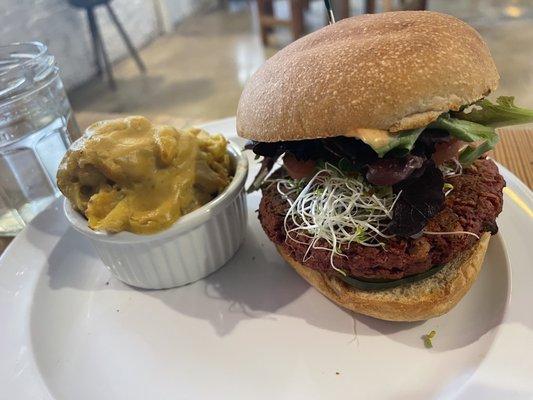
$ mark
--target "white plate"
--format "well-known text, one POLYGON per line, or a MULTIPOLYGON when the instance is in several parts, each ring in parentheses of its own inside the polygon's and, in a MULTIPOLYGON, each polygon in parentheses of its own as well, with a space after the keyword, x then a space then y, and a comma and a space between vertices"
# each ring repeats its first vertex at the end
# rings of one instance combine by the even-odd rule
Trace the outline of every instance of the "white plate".
MULTIPOLYGON (((335 306, 307 285, 280 258, 254 218, 260 195, 249 196, 249 234, 241 250, 227 265, 204 280, 182 288, 160 291, 138 291, 112 278, 85 239, 68 227, 58 203, 41 214, 16 238, 0 260, 0 399, 212 399, 217 398, 240 399, 435 398, 533 398, 533 225, 532 220, 533 194, 505 168, 500 168, 508 184, 503 211, 498 221, 501 232, 492 239, 482 272, 471 291, 448 315, 422 323, 391 323, 353 315, 335 306), (432 330, 437 331, 433 349, 425 349, 421 336, 432 330)), ((234 118, 206 125, 207 130, 235 137, 234 118)))

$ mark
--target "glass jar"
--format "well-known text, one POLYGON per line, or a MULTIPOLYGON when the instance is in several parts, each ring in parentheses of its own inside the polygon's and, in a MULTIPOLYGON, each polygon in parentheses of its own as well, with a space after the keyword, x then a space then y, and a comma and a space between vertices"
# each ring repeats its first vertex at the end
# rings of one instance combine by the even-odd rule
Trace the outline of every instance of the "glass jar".
POLYGON ((0 236, 10 236, 16 234, 37 214, 49 205, 60 194, 57 188, 55 176, 58 166, 72 139, 79 137, 79 130, 75 121, 53 56, 49 54, 46 45, 36 42, 29 42, 0 46, 0 236))

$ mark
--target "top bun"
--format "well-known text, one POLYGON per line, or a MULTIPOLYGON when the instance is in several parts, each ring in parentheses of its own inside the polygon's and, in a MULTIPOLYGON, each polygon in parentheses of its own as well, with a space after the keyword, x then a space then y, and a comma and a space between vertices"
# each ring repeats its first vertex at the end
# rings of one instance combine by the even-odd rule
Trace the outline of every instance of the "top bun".
POLYGON ((486 96, 497 87, 499 76, 488 48, 478 33, 471 27, 453 16, 427 11, 405 11, 365 15, 345 19, 314 32, 290 44, 268 60, 247 82, 240 99, 237 112, 237 131, 240 136, 262 142, 310 139, 345 135, 350 136, 358 129, 376 129, 394 131, 423 127, 443 113, 472 103, 486 96))

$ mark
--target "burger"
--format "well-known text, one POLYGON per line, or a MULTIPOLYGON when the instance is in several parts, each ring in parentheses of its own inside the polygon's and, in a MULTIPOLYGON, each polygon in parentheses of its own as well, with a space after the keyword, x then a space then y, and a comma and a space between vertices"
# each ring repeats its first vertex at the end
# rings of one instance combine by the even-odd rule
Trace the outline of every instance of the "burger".
POLYGON ((457 304, 470 288, 480 271, 491 235, 497 234, 496 218, 502 209, 504 181, 494 162, 484 155, 499 141, 494 127, 533 120, 533 112, 515 106, 513 97, 500 97, 494 102, 485 98, 497 88, 499 76, 487 45, 472 27, 449 15, 424 11, 405 11, 353 17, 325 27, 290 44, 267 61, 247 82, 240 99, 237 114, 237 131, 240 136, 249 139, 247 147, 261 159, 261 169, 249 190, 263 190, 258 215, 264 230, 283 258, 306 280, 325 296, 342 307, 380 319, 400 321, 424 320, 444 314, 457 304))

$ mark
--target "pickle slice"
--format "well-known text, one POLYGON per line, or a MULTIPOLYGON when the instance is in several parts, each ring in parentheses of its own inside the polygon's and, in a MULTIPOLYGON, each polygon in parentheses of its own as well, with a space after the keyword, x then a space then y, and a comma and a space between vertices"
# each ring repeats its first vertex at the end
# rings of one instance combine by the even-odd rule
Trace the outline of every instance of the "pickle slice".
POLYGON ((382 290, 396 287, 401 285, 413 283, 429 277, 440 271, 446 264, 435 266, 428 270, 422 273, 395 280, 369 280, 336 274, 335 276, 347 284, 360 290, 373 291, 382 290))

